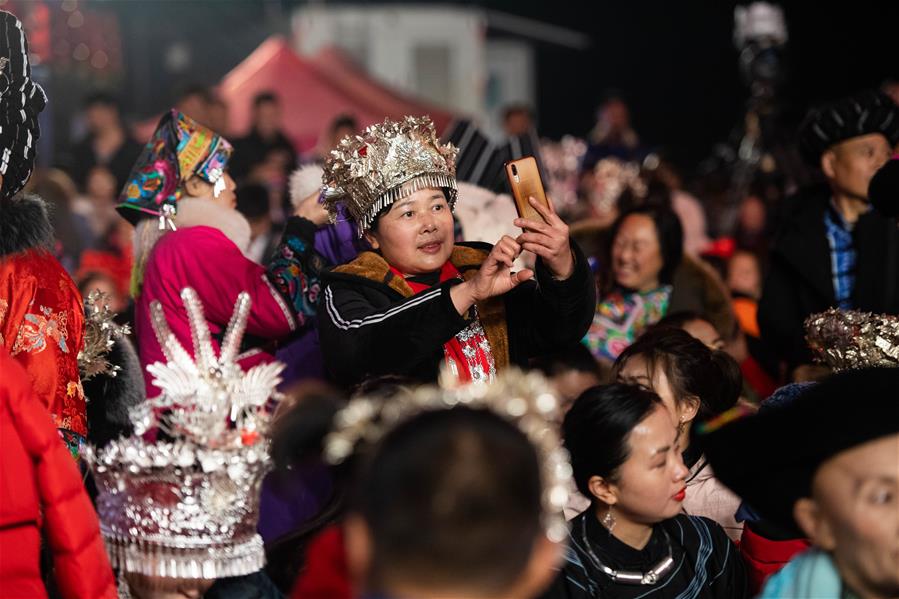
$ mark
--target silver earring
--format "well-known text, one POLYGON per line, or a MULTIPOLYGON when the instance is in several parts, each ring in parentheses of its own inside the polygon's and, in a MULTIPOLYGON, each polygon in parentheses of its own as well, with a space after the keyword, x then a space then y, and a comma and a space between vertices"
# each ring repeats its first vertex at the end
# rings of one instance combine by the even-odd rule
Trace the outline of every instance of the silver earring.
POLYGON ((612 508, 610 507, 607 512, 605 516, 603 517, 602 522, 603 526, 610 532, 612 531, 616 524, 616 520, 612 513, 612 508))

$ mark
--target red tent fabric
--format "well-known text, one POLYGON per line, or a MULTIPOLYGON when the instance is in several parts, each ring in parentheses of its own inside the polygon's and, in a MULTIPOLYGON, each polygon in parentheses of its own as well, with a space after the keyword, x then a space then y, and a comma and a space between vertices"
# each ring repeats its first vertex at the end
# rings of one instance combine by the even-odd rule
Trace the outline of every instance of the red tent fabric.
POLYGON ((221 96, 229 106, 232 131, 239 135, 245 134, 250 126, 250 110, 253 97, 261 91, 273 91, 281 100, 286 133, 301 152, 313 148, 334 117, 343 113, 353 114, 363 127, 388 117, 396 119, 408 114, 419 115, 429 113, 440 133, 453 118, 449 112, 411 99, 387 88, 371 79, 350 63, 344 55, 335 49, 326 49, 310 61, 297 55, 281 36, 272 36, 225 76, 218 88, 221 96))

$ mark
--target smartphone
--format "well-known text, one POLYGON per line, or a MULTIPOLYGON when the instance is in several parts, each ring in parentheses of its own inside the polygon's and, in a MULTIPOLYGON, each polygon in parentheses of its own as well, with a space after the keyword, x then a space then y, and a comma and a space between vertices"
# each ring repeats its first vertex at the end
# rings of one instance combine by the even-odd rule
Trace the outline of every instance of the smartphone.
POLYGON ((527 156, 520 159, 507 162, 504 166, 519 217, 540 221, 544 219, 530 204, 528 199, 533 196, 537 202, 547 207, 549 201, 546 197, 536 160, 533 156, 527 156))

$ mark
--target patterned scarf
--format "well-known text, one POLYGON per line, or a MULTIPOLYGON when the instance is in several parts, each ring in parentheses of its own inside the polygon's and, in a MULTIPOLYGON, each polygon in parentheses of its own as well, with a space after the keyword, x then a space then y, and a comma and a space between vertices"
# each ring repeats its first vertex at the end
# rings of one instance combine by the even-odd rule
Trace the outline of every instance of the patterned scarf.
MULTIPOLYGON (((477 314, 477 310, 473 307, 475 316, 466 327, 444 344, 444 358, 450 370, 460 382, 492 382, 496 375, 495 363, 490 345, 477 314)), ((448 260, 440 270, 438 284, 453 279, 462 279, 461 274, 448 260)), ((432 286, 406 277, 391 265, 390 269, 393 274, 404 278, 416 295, 428 289, 432 286)))

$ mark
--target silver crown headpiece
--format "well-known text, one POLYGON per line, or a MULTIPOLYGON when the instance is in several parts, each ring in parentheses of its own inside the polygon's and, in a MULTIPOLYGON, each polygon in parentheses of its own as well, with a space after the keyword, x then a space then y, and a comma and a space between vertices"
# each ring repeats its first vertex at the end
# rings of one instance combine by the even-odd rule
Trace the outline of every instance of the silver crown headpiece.
POLYGON ((266 430, 271 413, 270 399, 275 395, 284 365, 276 362, 256 366, 244 372, 236 361, 251 304, 248 293, 240 293, 217 357, 199 299, 193 289, 185 288, 180 294, 189 319, 195 357, 185 350, 168 326, 160 302, 151 303, 152 324, 167 361, 147 366, 162 394, 137 406, 131 413, 135 435, 113 441, 102 449, 88 447, 84 454, 99 488, 97 506, 103 536, 114 567, 124 571, 162 578, 207 579, 245 575, 264 567, 263 543, 256 531, 261 480, 270 467, 266 430))

